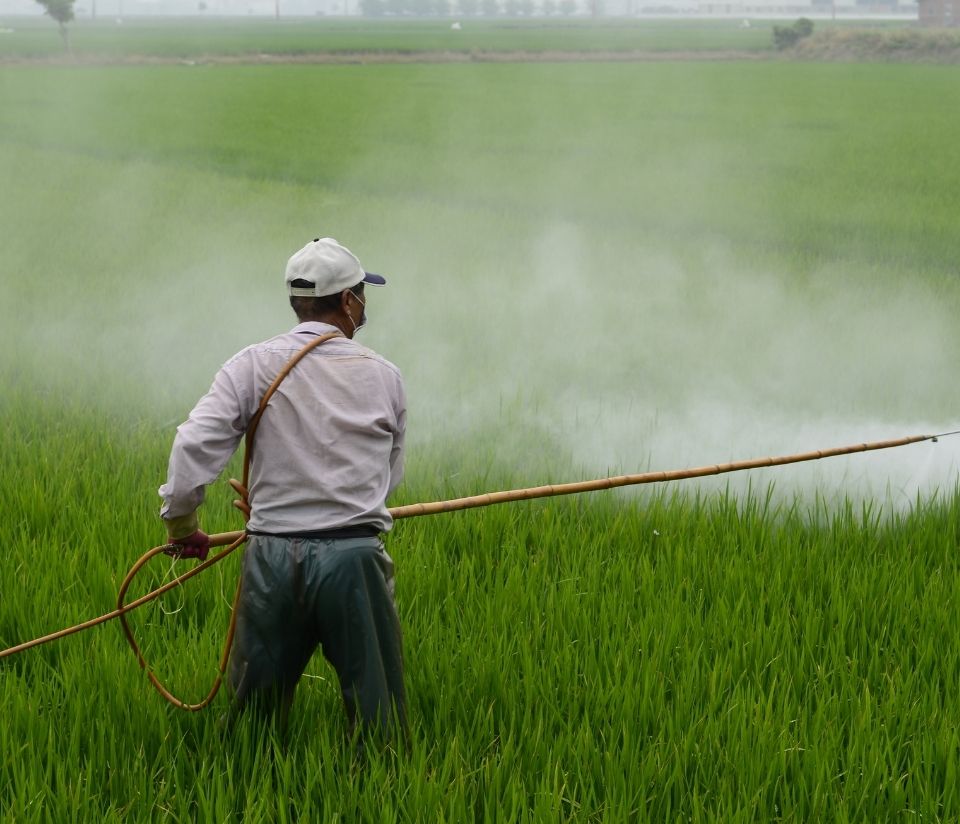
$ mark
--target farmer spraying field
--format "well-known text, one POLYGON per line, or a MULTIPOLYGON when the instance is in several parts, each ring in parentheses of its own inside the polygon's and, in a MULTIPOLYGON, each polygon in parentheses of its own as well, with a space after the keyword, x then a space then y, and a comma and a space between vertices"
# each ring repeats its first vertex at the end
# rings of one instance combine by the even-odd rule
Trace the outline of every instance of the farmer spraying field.
MULTIPOLYGON (((82 32, 86 66, 8 65, 1 90, 4 246, 0 606, 0 819, 14 821, 223 820, 506 821, 960 821, 956 737, 960 639, 943 629, 960 622, 959 440, 932 445, 897 436, 957 429, 960 389, 950 378, 959 359, 955 148, 957 71, 947 65, 819 64, 804 59, 597 62, 622 28, 490 21, 487 43, 578 39, 590 60, 536 65, 466 57, 468 62, 331 66, 301 62, 300 51, 392 44, 476 35, 418 21, 271 26, 249 19, 188 30, 181 24, 82 32), (197 524, 211 539, 206 560, 173 560, 157 511, 175 430, 234 353, 295 327, 278 279, 287 257, 320 233, 337 237, 390 283, 366 289, 374 326, 353 337, 401 366, 409 404, 403 482, 387 499, 394 522, 385 546, 396 563, 409 748, 369 747, 362 774, 352 771, 339 678, 319 653, 306 665, 283 737, 253 718, 254 691, 225 746, 218 722, 234 706, 231 688, 204 701, 213 678, 229 684, 230 618, 248 537, 225 480, 245 449, 207 489, 197 524), (170 54, 169 65, 100 65, 113 55, 170 54), (293 55, 288 66, 258 56, 278 41, 293 55), (139 669, 120 629, 129 628, 148 663, 139 669), (318 227, 297 230, 307 200, 318 227), (233 56, 204 47, 212 30, 233 56)), ((335 337, 294 364, 267 405, 251 450, 254 519, 268 502, 256 472, 268 460, 269 424, 328 348, 352 342, 335 337)), ((716 20, 685 35, 687 42, 728 38, 738 22, 716 20)), ((637 24, 646 42, 674 40, 677 30, 637 24)), ((750 35, 770 41, 769 20, 750 35)))
POLYGON ((298 683, 318 645, 337 672, 351 730, 372 728, 388 739, 408 736, 399 623, 394 603, 393 564, 379 537, 398 520, 535 499, 694 479, 908 446, 958 433, 926 434, 770 457, 489 492, 459 498, 386 507, 386 499, 399 483, 403 469, 406 409, 404 384, 396 367, 352 339, 366 321, 364 285, 385 285, 383 277, 366 273, 352 253, 330 238, 314 240, 290 258, 286 272, 287 291, 300 323, 292 331, 243 349, 223 366, 174 439, 167 482, 160 489, 169 542, 146 551, 123 578, 114 611, 0 651, 0 659, 118 619, 142 669, 159 693, 177 708, 195 712, 211 705, 228 670, 234 694, 227 717, 231 723, 249 705, 286 723, 298 683), (128 614, 210 568, 249 541, 216 680, 205 699, 191 704, 171 694, 150 668, 128 622, 128 614), (206 535, 196 515, 207 488, 219 475, 245 436, 243 482, 230 481, 242 498, 235 502, 247 518, 246 530, 206 535), (165 553, 201 563, 130 602, 126 596, 136 576, 152 558, 165 553), (211 547, 228 547, 208 558, 211 547))
POLYGON ((384 286, 383 277, 365 272, 354 255, 330 237, 307 244, 290 258, 285 273, 290 302, 300 322, 290 332, 244 349, 219 370, 210 389, 178 429, 170 456, 167 482, 158 490, 164 501, 162 513, 174 557, 206 559, 211 541, 200 529, 196 510, 203 500, 205 487, 217 478, 251 425, 257 426, 257 441, 249 460, 249 491, 242 489, 248 526, 229 675, 234 694, 230 719, 251 704, 286 721, 298 682, 318 644, 337 672, 350 726, 376 727, 389 736, 406 723, 400 628, 393 600, 393 564, 379 536, 391 529, 393 520, 384 503, 402 477, 406 405, 403 382, 398 368, 352 339, 366 321, 364 285, 384 286), (258 406, 271 384, 293 355, 309 344, 316 344, 287 377, 259 419, 258 406))

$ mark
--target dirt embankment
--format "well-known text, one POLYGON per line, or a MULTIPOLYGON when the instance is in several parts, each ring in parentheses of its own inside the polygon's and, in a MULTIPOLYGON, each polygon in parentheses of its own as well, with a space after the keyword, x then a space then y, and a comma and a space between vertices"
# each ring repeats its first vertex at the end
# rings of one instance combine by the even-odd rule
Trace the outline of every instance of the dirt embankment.
POLYGON ((781 54, 787 57, 818 61, 929 63, 946 64, 960 64, 960 30, 942 29, 917 29, 884 30, 870 29, 829 29, 817 31, 809 37, 802 39, 793 48, 781 54))
POLYGON ((75 66, 137 65, 214 65, 343 64, 348 65, 379 64, 448 63, 651 62, 668 61, 730 61, 771 59, 769 52, 711 51, 476 51, 366 51, 346 52, 219 54, 184 57, 129 54, 118 55, 86 54, 28 57, 0 56, 0 65, 52 65, 75 66))
POLYGON ((216 65, 330 64, 335 65, 439 63, 552 63, 591 62, 662 62, 667 61, 706 62, 784 60, 839 62, 884 62, 960 64, 960 29, 844 29, 820 29, 784 51, 692 50, 657 51, 645 50, 605 51, 485 51, 333 51, 302 53, 256 53, 200 55, 187 57, 137 54, 107 54, 77 53, 71 56, 65 55, 28 57, 0 56, 0 65, 52 65, 75 66, 142 65, 216 65))

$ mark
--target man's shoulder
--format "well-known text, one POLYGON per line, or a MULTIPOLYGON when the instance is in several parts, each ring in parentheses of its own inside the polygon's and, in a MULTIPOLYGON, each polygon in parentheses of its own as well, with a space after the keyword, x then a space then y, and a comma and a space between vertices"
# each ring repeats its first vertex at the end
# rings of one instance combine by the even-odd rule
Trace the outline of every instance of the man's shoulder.
MULTIPOLYGON (((291 357, 314 338, 289 331, 249 345, 238 352, 223 365, 225 369, 262 357, 280 354, 287 358, 291 357)), ((393 374, 397 379, 402 380, 402 373, 396 365, 375 351, 354 340, 342 336, 338 336, 321 345, 320 349, 326 349, 327 353, 349 357, 362 357, 393 374)))
POLYGON ((398 379, 402 379, 402 375, 400 370, 396 365, 373 350, 355 341, 349 341, 356 349, 356 354, 368 358, 395 375, 398 379))
POLYGON ((264 355, 280 353, 289 353, 291 356, 312 340, 314 336, 303 334, 298 334, 297 330, 291 330, 248 345, 240 350, 227 361, 225 366, 229 366, 231 363, 264 355))

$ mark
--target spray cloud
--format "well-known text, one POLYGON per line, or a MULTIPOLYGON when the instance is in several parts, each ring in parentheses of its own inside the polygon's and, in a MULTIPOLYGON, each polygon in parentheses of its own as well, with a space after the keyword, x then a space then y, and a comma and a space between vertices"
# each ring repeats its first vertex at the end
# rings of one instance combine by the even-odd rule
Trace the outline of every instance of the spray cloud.
MULTIPOLYGON (((948 377, 960 353, 955 296, 917 266, 885 264, 839 242, 807 260, 783 249, 792 229, 782 202, 773 176, 742 177, 745 151, 772 169, 786 156, 776 118, 757 124, 750 150, 725 138, 703 89, 693 94, 686 69, 644 67, 401 66, 367 79, 367 67, 307 67, 283 76, 288 87, 321 98, 337 85, 369 94, 368 105, 339 138, 321 117, 303 125, 328 143, 321 155, 308 142, 275 150, 277 122, 304 112, 275 96, 265 73, 232 90, 209 68, 209 74, 91 71, 71 78, 49 77, 19 91, 18 103, 46 113, 18 124, 0 156, 5 181, 2 213, 16 230, 3 258, 6 347, 60 368, 81 391, 123 386, 146 403, 130 410, 168 424, 183 416, 222 362, 240 347, 293 325, 280 278, 286 256, 318 233, 333 235, 353 249, 368 268, 388 275, 389 288, 372 293, 362 340, 401 366, 408 380, 412 450, 454 438, 464 450, 487 450, 533 484, 547 466, 555 480, 705 464, 955 428, 958 390, 948 377), (142 111, 152 136, 139 145, 102 118, 141 86, 160 83, 169 106, 142 111), (221 144, 216 118, 238 110, 266 131, 240 148, 221 144), (657 84, 665 79, 688 96, 662 94, 657 84), (629 99, 603 97, 614 83, 629 99), (64 119, 76 139, 62 138, 64 119), (220 115, 207 109, 217 94, 220 115), (508 454, 490 447, 508 441, 508 454)), ((702 484, 757 485, 773 480, 781 491, 909 500, 955 484, 958 447, 948 442, 702 484)))

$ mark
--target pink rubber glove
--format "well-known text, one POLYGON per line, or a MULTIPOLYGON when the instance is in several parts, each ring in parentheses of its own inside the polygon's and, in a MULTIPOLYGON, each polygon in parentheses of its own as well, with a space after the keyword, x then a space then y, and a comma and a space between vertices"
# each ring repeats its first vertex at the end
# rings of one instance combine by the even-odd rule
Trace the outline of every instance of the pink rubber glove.
POLYGON ((165 554, 178 559, 189 559, 196 558, 202 561, 206 560, 210 547, 209 536, 201 530, 197 530, 186 537, 170 541, 170 547, 164 550, 165 554))

